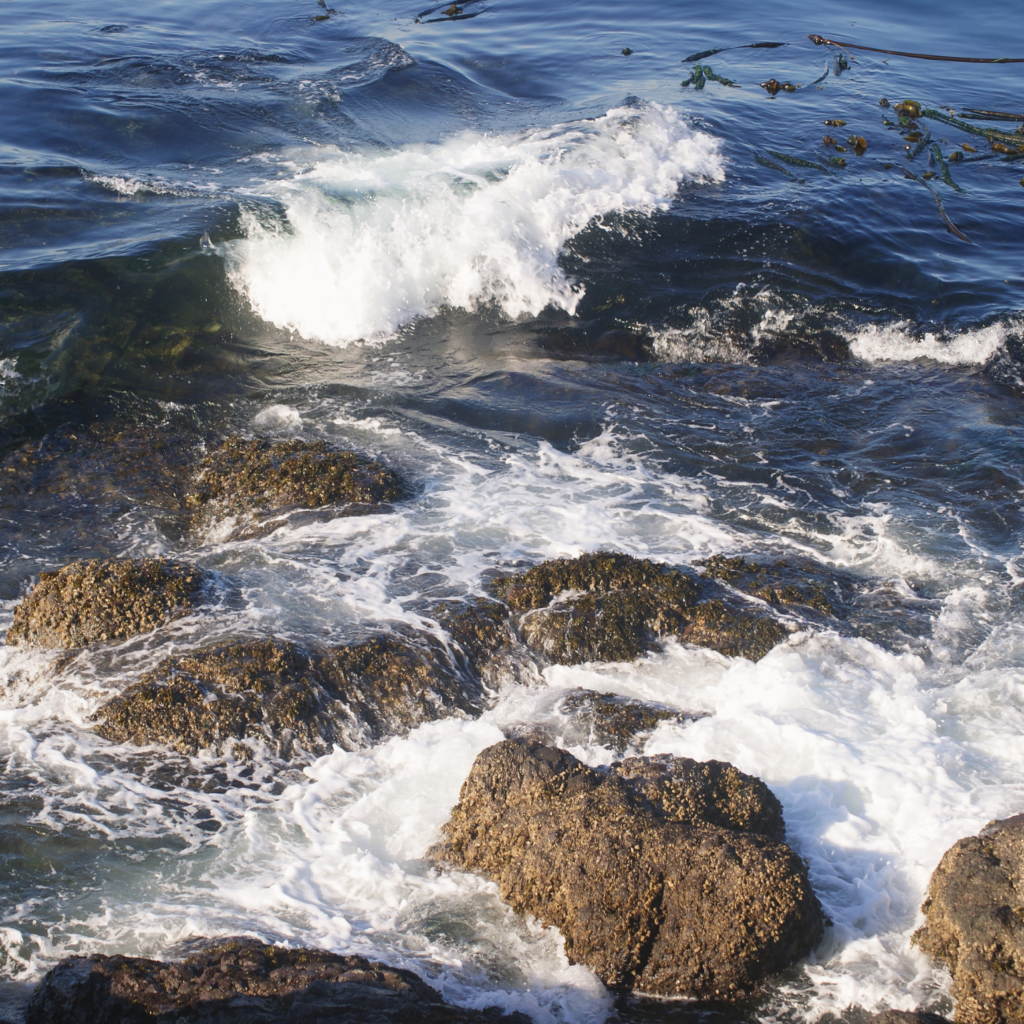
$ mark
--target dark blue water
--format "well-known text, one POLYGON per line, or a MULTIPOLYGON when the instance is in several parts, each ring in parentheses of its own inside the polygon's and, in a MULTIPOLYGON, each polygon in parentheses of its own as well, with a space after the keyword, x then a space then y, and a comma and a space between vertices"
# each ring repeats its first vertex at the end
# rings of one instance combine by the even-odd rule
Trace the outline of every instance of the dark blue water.
MULTIPOLYGON (((238 600, 215 615, 69 661, 2 648, 3 868, 0 1012, 16 1017, 38 977, 69 951, 168 954, 191 935, 236 934, 364 952, 416 969, 458 1003, 517 1006, 539 1021, 670 1020, 672 1007, 615 1006, 593 975, 564 961, 558 936, 515 918, 480 881, 433 876, 421 860, 477 753, 515 723, 547 721, 562 689, 582 684, 711 712, 701 721, 662 728, 647 749, 730 760, 771 784, 833 924, 820 948, 740 1015, 793 1021, 923 1005, 949 1011, 949 978, 908 944, 930 873, 948 844, 1024 804, 1024 629, 1021 622, 1024 157, 1013 136, 1024 123, 1024 65, 931 62, 812 43, 810 34, 887 49, 976 57, 1024 57, 1024 8, 1004 1, 976 10, 930 4, 539 3, 535 0, 321 6, 313 0, 45 6, 0 2, 0 451, 7 476, 0 498, 0 626, 40 571, 98 554, 183 553, 237 581, 238 600), (337 753, 312 766, 243 765, 116 747, 94 736, 90 715, 102 701, 173 648, 246 634, 345 639, 397 625, 422 627, 436 598, 479 592, 494 565, 601 548, 685 563, 716 552, 809 558, 861 580, 873 610, 862 634, 801 633, 757 665, 674 646, 635 665, 548 670, 538 687, 512 686, 480 722, 441 722, 361 755, 337 753), (151 465, 112 467, 77 439, 110 426, 194 437, 227 431, 327 439, 383 458, 413 481, 415 496, 388 515, 289 525, 258 540, 186 539, 151 497, 151 465), (30 480, 12 471, 20 452, 40 449, 58 456, 30 480), (964 120, 972 109, 1022 114, 1020 120, 964 120)), ((577 752, 596 764, 612 755, 594 746, 577 752)))

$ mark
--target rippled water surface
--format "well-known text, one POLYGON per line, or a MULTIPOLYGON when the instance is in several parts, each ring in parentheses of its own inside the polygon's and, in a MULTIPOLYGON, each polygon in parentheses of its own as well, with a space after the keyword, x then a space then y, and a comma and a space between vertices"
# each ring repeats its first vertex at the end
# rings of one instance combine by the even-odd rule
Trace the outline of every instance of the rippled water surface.
MULTIPOLYGON (((706 714, 660 725, 645 750, 727 760, 770 784, 832 924, 818 950, 729 1017, 800 1022, 922 1005, 949 1013, 949 977, 909 945, 930 873, 951 842, 1024 805, 1022 422, 1024 159, 1011 138, 1024 121, 1023 65, 932 62, 813 43, 808 34, 888 49, 976 57, 1024 57, 1024 7, 1002 0, 967 18, 957 4, 549 3, 515 0, 322 6, 313 0, 111 2, 52 7, 2 0, 0 25, 0 458, 39 444, 55 458, 28 481, 8 472, 0 490, 0 628, 41 571, 94 555, 184 554, 219 573, 223 596, 216 608, 121 645, 62 656, 0 646, 3 900, 0 904, 0 1014, 17 1018, 39 976, 70 951, 171 955, 189 936, 238 934, 367 954, 415 969, 457 1004, 519 1008, 539 1022, 675 1021, 693 1009, 613 1000, 589 969, 567 963, 558 933, 514 916, 482 878, 438 873, 423 860, 478 752, 517 727, 559 727, 558 697, 580 685, 706 714), (398 628, 434 630, 437 600, 481 593, 494 569, 606 548, 685 565, 718 552, 819 562, 860 594, 857 621, 805 626, 756 664, 674 644, 633 664, 548 668, 530 684, 508 684, 481 719, 437 721, 371 749, 289 764, 113 746, 92 731, 96 708, 167 654, 245 635, 343 642, 398 628), (411 481, 411 495, 386 512, 349 518, 295 516, 272 533, 245 541, 185 534, 159 500, 149 459, 117 472, 82 440, 110 428, 196 438, 231 433, 327 440, 381 458, 411 481), (967 121, 971 109, 1022 113, 1020 121, 967 121), (894 106, 907 100, 929 113, 902 121, 894 106)), ((595 743, 571 746, 589 764, 609 763, 616 753, 595 743)))

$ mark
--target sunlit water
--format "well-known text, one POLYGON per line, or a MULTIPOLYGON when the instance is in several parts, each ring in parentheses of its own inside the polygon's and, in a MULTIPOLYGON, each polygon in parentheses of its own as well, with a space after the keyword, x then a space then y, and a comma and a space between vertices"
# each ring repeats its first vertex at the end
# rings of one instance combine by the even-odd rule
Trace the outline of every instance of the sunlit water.
MULTIPOLYGON (((324 438, 384 459, 412 483, 412 495, 385 515, 293 521, 260 540, 186 539, 127 481, 107 481, 87 459, 71 465, 71 485, 4 492, 0 514, 0 628, 40 570, 98 554, 185 553, 219 573, 218 605, 148 636, 73 658, 2 648, 3 872, 0 1012, 16 1018, 38 977, 70 951, 172 955, 188 937, 246 933, 275 941, 362 953, 417 971, 457 1004, 519 1008, 539 1022, 671 1018, 678 1008, 616 1005, 589 969, 567 963, 558 934, 511 914, 485 879, 435 870, 423 860, 479 751, 522 725, 559 731, 558 696, 577 685, 654 700, 704 716, 659 726, 645 750, 727 760, 766 781, 783 803, 788 832, 833 923, 819 948, 738 1015, 746 1019, 810 1021, 890 1007, 950 1010, 948 977, 909 945, 930 873, 951 842, 1024 805, 1024 620, 1022 612, 1021 241, 1024 162, 944 122, 920 120, 943 156, 906 138, 891 104, 1018 111, 1022 65, 935 64, 861 52, 814 46, 808 32, 900 50, 996 57, 1024 33, 1024 9, 1005 2, 975 19, 953 5, 706 5, 467 1, 458 17, 393 1, 331 11, 310 0, 138 5, 84 2, 55 11, 15 0, 0 4, 0 395, 5 450, 95 422, 163 424, 163 429, 324 438), (605 548, 684 565, 717 552, 816 560, 859 581, 867 613, 858 628, 806 628, 756 664, 672 644, 634 664, 549 668, 529 684, 507 685, 481 719, 438 721, 368 750, 288 765, 115 747, 93 734, 91 713, 167 653, 246 634, 344 642, 397 626, 434 631, 437 600, 482 592, 494 568, 605 548), (732 49, 699 60, 738 86, 681 87, 701 50, 771 41, 785 47, 732 49), (803 87, 771 96, 758 84, 772 78, 803 87)), ((611 749, 570 747, 592 765, 613 760, 611 749)))

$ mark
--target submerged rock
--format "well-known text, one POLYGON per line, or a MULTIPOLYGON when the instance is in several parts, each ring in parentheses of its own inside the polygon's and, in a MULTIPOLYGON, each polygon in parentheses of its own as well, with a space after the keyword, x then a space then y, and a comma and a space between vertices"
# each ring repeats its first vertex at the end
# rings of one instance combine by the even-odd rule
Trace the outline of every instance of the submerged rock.
POLYGON ((556 710, 568 719, 562 734, 563 742, 571 745, 597 743, 621 754, 632 744, 642 749, 643 741, 662 721, 687 721, 699 716, 655 703, 613 694, 578 688, 568 692, 556 705, 556 710))
POLYGON ((508 739, 480 753, 431 858, 487 875, 498 883, 502 897, 518 912, 531 914, 562 932, 569 961, 589 965, 610 987, 660 996, 736 999, 755 992, 760 981, 812 950, 823 934, 823 915, 801 859, 781 841, 781 808, 763 784, 727 765, 672 758, 633 758, 605 769, 591 769, 563 750, 528 741, 508 739))
POLYGON ((372 505, 398 500, 404 492, 398 475, 377 462, 353 452, 331 448, 323 441, 249 439, 233 436, 211 450, 198 464, 185 500, 187 505, 198 512, 224 516, 247 517, 299 508, 311 509, 333 504, 372 505))
POLYGON ((578 664, 590 661, 628 661, 655 647, 660 638, 669 635, 734 656, 741 655, 757 660, 788 634, 783 626, 770 617, 734 610, 717 600, 700 602, 701 584, 678 570, 662 564, 614 553, 599 553, 546 562, 520 574, 495 580, 493 591, 521 616, 520 627, 526 645, 558 664, 578 664))
POLYGON ((772 604, 809 607, 824 615, 833 615, 833 606, 827 591, 834 588, 834 582, 828 578, 821 567, 808 561, 796 567, 780 560, 771 566, 746 560, 742 557, 717 555, 699 563, 707 577, 724 582, 772 604))
POLYGON ((871 1017, 867 1024, 950 1024, 947 1018, 940 1015, 920 1010, 911 1011, 885 1010, 871 1017))
POLYGON ((486 1022, 529 1023, 522 1015, 503 1016, 499 1009, 467 1010, 452 1006, 413 973, 354 955, 344 956, 317 949, 286 949, 247 938, 221 939, 179 962, 165 962, 137 957, 97 955, 68 957, 46 974, 30 1001, 25 1024, 140 1024, 144 1022, 210 1024, 348 1024, 474 1024, 486 1022))
POLYGON ((55 571, 41 573, 39 582, 15 609, 13 623, 5 637, 8 645, 47 647, 78 647, 97 642, 121 640, 149 631, 192 612, 201 602, 209 577, 204 571, 193 565, 161 558, 144 560, 108 558, 76 562, 55 571))
POLYGON ((1024 814, 989 824, 978 836, 961 839, 945 853, 930 879, 928 896, 922 907, 928 921, 915 933, 913 941, 925 952, 947 964, 952 975, 952 994, 956 1004, 955 1019, 958 1024, 1018 1024, 1024 1020, 1024 814))
POLYGON ((166 660, 96 712, 97 732, 114 742, 144 745, 160 742, 186 754, 251 738, 263 740, 282 756, 328 753, 335 744, 351 750, 410 729, 423 722, 453 715, 478 715, 484 706, 480 687, 460 677, 438 652, 392 637, 377 637, 355 645, 306 651, 289 642, 271 639, 245 640, 166 660))

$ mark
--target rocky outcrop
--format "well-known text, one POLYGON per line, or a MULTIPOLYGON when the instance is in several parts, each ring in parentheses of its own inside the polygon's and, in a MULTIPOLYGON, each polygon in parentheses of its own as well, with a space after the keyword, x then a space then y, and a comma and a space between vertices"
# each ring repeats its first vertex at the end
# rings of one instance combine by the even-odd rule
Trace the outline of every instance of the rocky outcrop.
POLYGON ((823 915, 801 859, 781 841, 781 808, 763 784, 727 765, 672 758, 634 758, 605 769, 591 769, 564 751, 527 740, 506 740, 479 754, 440 842, 427 854, 434 859, 487 875, 498 883, 502 897, 518 912, 531 914, 561 930, 569 960, 590 966, 610 987, 661 996, 736 999, 756 992, 759 982, 810 951, 823 935, 823 915))
POLYGON ((520 629, 526 645, 557 664, 576 664, 592 661, 628 661, 655 647, 660 637, 675 635, 687 642, 716 649, 728 655, 758 659, 788 635, 784 627, 770 617, 728 607, 719 599, 701 601, 702 587, 699 581, 669 566, 616 553, 599 553, 546 562, 520 574, 498 579, 492 584, 495 594, 520 616, 520 629))
POLYGON ((360 1024, 373 1020, 374 1024, 530 1024, 522 1015, 503 1016, 499 1010, 466 1010, 450 1005, 413 973, 352 955, 343 956, 316 949, 288 949, 242 938, 221 940, 177 963, 125 956, 76 956, 63 960, 44 977, 30 1002, 25 1024, 249 1024, 360 1024))
POLYGON ((698 563, 706 577, 724 582, 751 595, 776 605, 800 606, 813 609, 823 615, 833 615, 833 606, 828 593, 836 584, 825 575, 821 567, 809 562, 796 566, 780 561, 770 565, 749 561, 741 557, 717 555, 698 563))
POLYGON ((334 744, 350 750, 407 730, 425 721, 453 715, 478 715, 484 706, 481 687, 457 674, 440 651, 385 635, 352 645, 306 651, 291 643, 272 639, 245 640, 168 659, 97 711, 98 733, 115 742, 141 744, 161 743, 185 753, 230 745, 236 756, 248 756, 248 750, 235 744, 246 739, 260 739, 283 757, 330 752, 334 744))
POLYGON ((204 571, 193 565, 161 558, 144 560, 111 558, 75 562, 56 571, 41 573, 39 582, 15 609, 13 623, 5 637, 8 645, 47 647, 79 647, 93 643, 121 640, 149 631, 192 612, 201 603, 208 578, 204 571))
POLYGON ((379 463, 350 451, 334 449, 322 441, 312 442, 295 439, 280 441, 233 436, 212 449, 198 464, 185 500, 188 506, 196 511, 198 518, 234 516, 243 519, 300 508, 313 509, 329 505, 372 506, 399 499, 404 491, 400 477, 379 463))
POLYGON ((944 962, 951 971, 956 1024, 1020 1024, 1024 1019, 1024 814, 989 824, 978 836, 961 839, 945 853, 930 880, 928 897, 922 907, 928 922, 914 934, 914 942, 924 951, 944 962))
POLYGON ((684 721, 702 717, 652 702, 580 688, 567 691, 554 709, 567 720, 562 732, 562 741, 568 745, 589 744, 595 743, 607 747, 620 755, 631 745, 641 749, 646 738, 663 721, 684 721))

